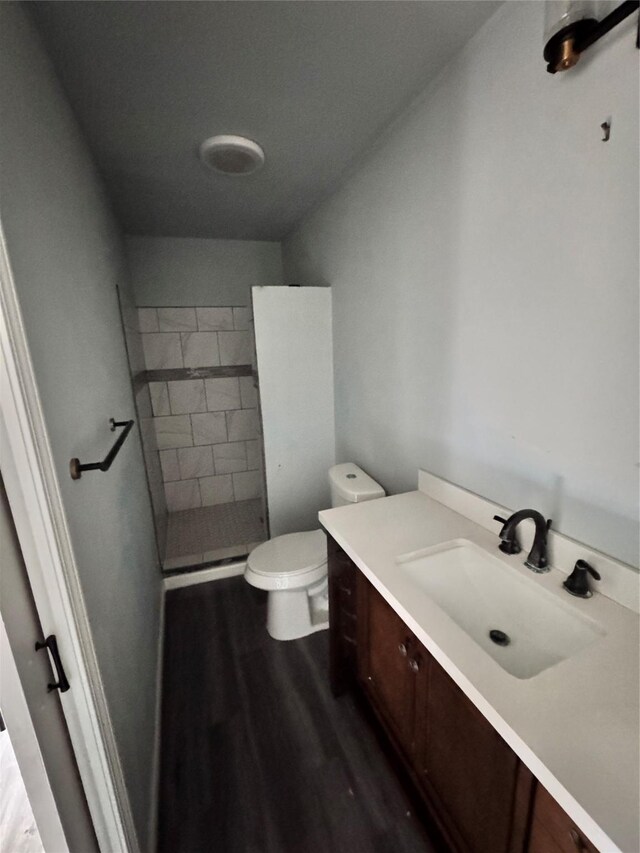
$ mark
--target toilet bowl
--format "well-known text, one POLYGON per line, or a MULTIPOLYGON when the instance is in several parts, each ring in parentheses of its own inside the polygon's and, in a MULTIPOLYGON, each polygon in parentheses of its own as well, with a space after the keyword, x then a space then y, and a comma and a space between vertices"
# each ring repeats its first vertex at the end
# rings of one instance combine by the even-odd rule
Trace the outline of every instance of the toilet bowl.
MULTIPOLYGON (((284 640, 296 639, 326 628, 329 624, 326 537, 321 529, 278 536, 258 546, 249 554, 244 578, 254 587, 268 591, 267 612, 267 631, 273 639, 284 640)), ((331 467, 329 474, 333 507, 374 499, 386 495, 383 488, 352 462, 331 467)))
POLYGON ((320 530, 281 535, 258 546, 249 556, 245 573, 246 580, 253 586, 269 592, 267 608, 267 631, 275 639, 286 640, 301 637, 328 626, 327 579, 327 556, 326 535, 320 530))

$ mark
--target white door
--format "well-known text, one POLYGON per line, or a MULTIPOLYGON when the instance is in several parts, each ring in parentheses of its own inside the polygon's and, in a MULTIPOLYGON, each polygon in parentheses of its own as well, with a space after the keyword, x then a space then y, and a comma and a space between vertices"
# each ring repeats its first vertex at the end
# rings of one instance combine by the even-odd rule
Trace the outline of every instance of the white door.
MULTIPOLYGON (((36 651, 35 643, 44 639, 32 595, 3 482, 0 475, 0 543, 2 555, 2 569, 0 576, 0 706, 44 850, 48 853, 85 852, 97 851, 98 847, 77 768, 57 690, 47 688, 58 679, 47 650, 36 651)), ((17 853, 38 850, 34 837, 8 836, 9 825, 0 828, 0 849, 17 853)), ((21 792, 18 785, 0 792, 3 799, 13 797, 13 805, 19 808, 21 792)), ((0 774, 12 772, 11 753, 5 747, 0 774)))
POLYGON ((270 532, 272 536, 318 528, 318 511, 331 506, 327 471, 335 463, 331 288, 274 286, 252 288, 258 374, 262 420, 270 532))

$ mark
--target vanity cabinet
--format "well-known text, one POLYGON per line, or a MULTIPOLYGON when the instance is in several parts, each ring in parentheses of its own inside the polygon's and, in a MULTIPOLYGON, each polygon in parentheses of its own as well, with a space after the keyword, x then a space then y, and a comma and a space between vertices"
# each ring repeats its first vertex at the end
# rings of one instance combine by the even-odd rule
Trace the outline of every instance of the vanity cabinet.
POLYGON ((477 853, 523 853, 526 817, 533 780, 516 755, 434 659, 390 606, 362 574, 358 572, 358 666, 359 680, 374 709, 402 756, 412 777, 424 795, 428 806, 450 846, 456 850, 477 853))
POLYGON ((340 547, 329 536, 330 648, 331 687, 336 695, 350 687, 362 690, 450 849, 463 853, 598 853, 477 708, 471 702, 340 547))

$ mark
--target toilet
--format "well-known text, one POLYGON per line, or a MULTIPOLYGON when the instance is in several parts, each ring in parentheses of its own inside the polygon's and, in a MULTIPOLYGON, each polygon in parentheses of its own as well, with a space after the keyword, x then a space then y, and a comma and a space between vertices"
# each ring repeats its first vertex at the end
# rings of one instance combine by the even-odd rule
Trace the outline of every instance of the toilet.
MULTIPOLYGON (((296 639, 329 627, 326 535, 321 529, 278 536, 260 545, 252 551, 247 560, 245 578, 250 585, 268 591, 267 612, 267 630, 271 637, 278 640, 296 639)), ((385 497, 385 490, 354 463, 343 463, 332 467, 328 472, 332 507, 385 497)))

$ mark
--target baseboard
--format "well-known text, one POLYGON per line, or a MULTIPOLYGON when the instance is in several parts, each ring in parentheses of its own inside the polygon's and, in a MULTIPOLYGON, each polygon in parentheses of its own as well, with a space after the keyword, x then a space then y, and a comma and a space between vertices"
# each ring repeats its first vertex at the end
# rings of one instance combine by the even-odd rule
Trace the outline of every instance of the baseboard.
POLYGON ((165 589, 164 584, 161 588, 161 599, 158 644, 158 655, 156 669, 156 695, 154 740, 152 764, 151 789, 151 798, 149 820, 148 847, 149 853, 154 853, 158 848, 158 831, 159 809, 160 781, 162 710, 163 676, 165 621, 165 589))
POLYGON ((192 571, 185 573, 172 575, 164 578, 163 583, 165 591, 237 576, 244 574, 246 564, 246 560, 242 560, 222 566, 213 566, 197 571, 192 571))

